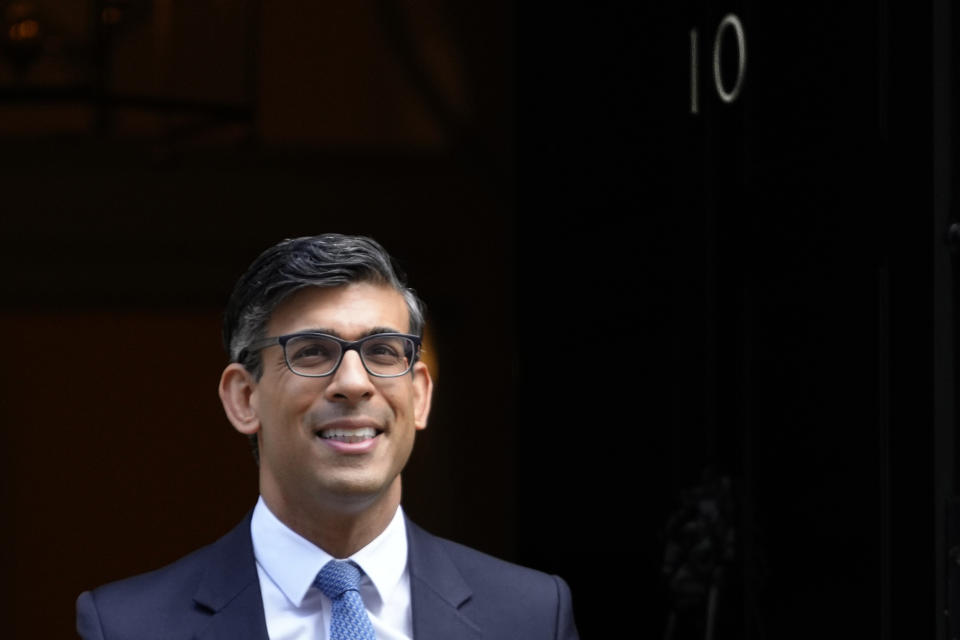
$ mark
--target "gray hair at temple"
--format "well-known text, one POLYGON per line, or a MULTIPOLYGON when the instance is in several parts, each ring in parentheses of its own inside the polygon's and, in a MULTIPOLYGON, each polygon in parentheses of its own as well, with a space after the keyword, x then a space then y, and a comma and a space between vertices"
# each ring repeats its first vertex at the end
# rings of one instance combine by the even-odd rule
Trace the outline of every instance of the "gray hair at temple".
POLYGON ((293 293, 308 287, 334 287, 360 282, 389 285, 404 295, 409 313, 409 332, 421 337, 424 323, 423 303, 406 284, 403 275, 395 266, 394 261, 380 244, 368 237, 336 234, 325 234, 284 240, 260 254, 236 283, 224 313, 223 340, 231 361, 240 363, 258 379, 262 374, 261 353, 247 351, 251 344, 265 337, 266 327, 274 310, 293 293))

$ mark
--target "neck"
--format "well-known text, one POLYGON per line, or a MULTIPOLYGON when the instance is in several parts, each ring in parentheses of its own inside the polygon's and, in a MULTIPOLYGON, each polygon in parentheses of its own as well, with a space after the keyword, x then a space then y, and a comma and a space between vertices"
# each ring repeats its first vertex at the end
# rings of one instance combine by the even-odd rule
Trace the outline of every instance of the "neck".
POLYGON ((363 548, 383 532, 392 520, 400 503, 401 485, 399 475, 383 494, 367 500, 333 501, 313 501, 308 504, 300 502, 295 504, 261 485, 261 493, 267 506, 275 516, 294 531, 336 558, 343 559, 363 548))

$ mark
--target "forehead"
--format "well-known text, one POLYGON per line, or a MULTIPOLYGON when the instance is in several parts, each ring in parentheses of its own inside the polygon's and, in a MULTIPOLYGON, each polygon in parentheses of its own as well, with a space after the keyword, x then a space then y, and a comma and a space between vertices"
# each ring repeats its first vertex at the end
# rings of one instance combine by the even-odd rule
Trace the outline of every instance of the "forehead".
POLYGON ((273 312, 267 326, 267 335, 280 335, 308 330, 324 330, 348 339, 355 339, 367 334, 372 329, 390 329, 400 332, 409 332, 409 312, 403 295, 391 286, 364 282, 357 282, 337 287, 309 287, 293 294, 282 302, 273 312))

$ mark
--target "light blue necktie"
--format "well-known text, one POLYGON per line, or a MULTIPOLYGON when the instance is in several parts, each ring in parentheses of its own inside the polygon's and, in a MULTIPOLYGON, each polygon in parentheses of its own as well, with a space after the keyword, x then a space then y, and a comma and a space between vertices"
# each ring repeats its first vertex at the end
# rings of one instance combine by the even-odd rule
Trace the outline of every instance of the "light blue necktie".
POLYGON ((352 562, 331 560, 320 571, 314 581, 314 585, 332 601, 332 611, 329 640, 377 640, 357 587, 364 572, 352 562))

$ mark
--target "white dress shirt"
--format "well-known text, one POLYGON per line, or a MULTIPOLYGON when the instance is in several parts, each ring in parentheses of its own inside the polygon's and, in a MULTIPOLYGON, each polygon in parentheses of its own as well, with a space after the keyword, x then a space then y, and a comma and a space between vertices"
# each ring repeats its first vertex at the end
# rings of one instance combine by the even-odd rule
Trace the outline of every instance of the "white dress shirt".
MULTIPOLYGON (((329 636, 331 601, 312 584, 318 572, 333 557, 289 528, 272 513, 261 496, 254 509, 251 522, 251 532, 269 639, 274 640, 326 640, 329 636)), ((365 574, 361 580, 359 590, 378 640, 410 640, 412 636, 412 621, 409 574, 407 568, 407 536, 402 509, 398 507, 393 519, 380 535, 349 558, 361 567, 365 574)))

